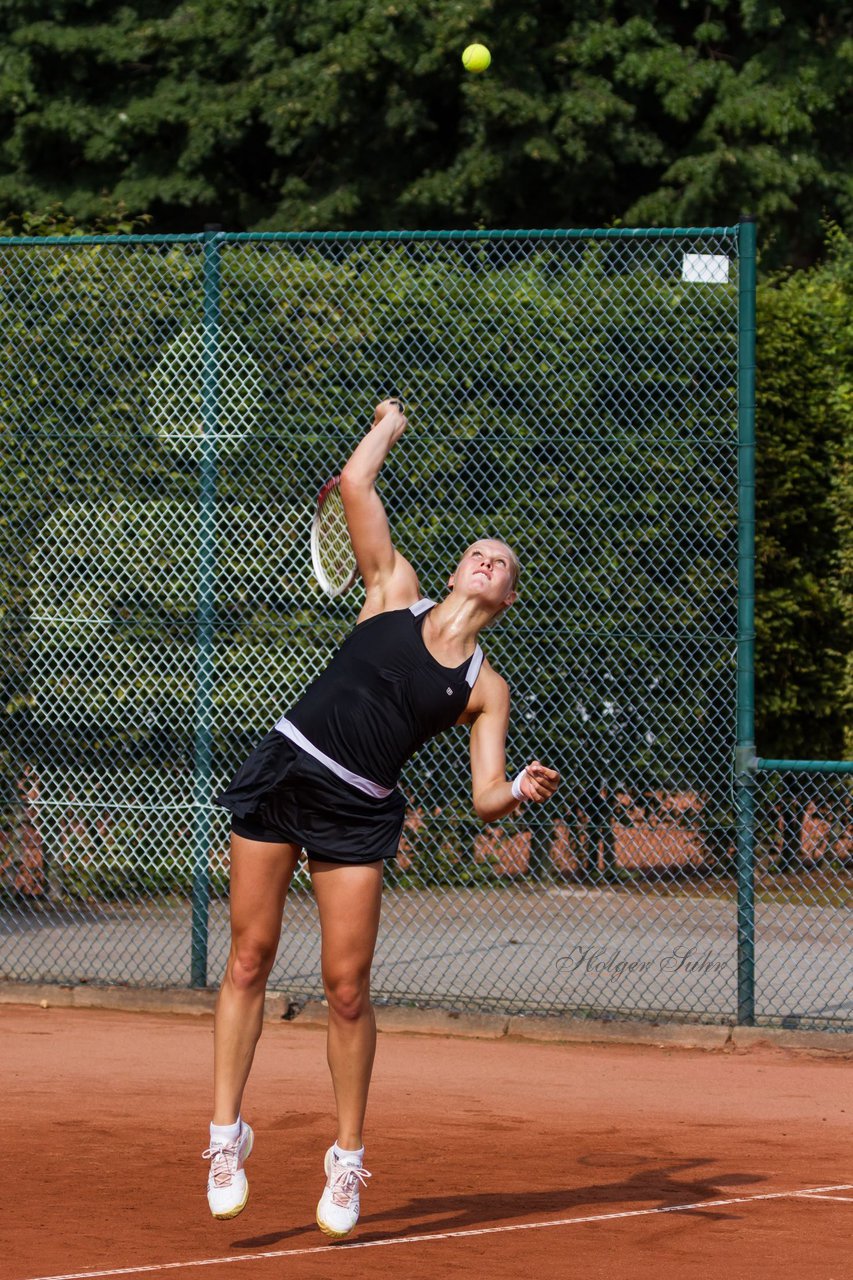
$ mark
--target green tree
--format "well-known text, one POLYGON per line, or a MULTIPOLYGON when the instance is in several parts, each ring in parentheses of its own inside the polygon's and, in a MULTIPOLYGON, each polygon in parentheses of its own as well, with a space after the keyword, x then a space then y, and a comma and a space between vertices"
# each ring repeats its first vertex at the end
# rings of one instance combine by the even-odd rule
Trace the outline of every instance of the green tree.
POLYGON ((825 335, 827 363, 831 371, 831 385, 828 389, 828 404, 840 427, 840 438, 833 455, 831 502, 835 514, 839 548, 838 563, 838 579, 842 621, 840 648, 844 657, 844 667, 837 703, 843 726, 845 759, 853 759, 853 241, 836 230, 831 234, 832 256, 826 293, 828 314, 825 335))
POLYGON ((186 0, 138 0, 117 7, 106 0, 55 0, 48 17, 37 0, 8 0, 0 17, 0 213, 36 209, 59 199, 77 216, 89 220, 106 192, 133 211, 150 210, 158 230, 188 230, 216 220, 233 229, 391 228, 602 225, 606 224, 729 225, 744 211, 758 213, 768 264, 809 261, 819 251, 821 214, 843 221, 852 214, 847 145, 853 48, 849 4, 836 0, 778 6, 759 0, 716 0, 701 9, 680 0, 526 5, 520 0, 394 0, 186 0), (493 67, 482 77, 463 73, 459 53, 474 38, 493 47, 493 67))
POLYGON ((840 574, 840 552, 850 573, 850 531, 849 452, 853 429, 853 347, 850 318, 853 299, 853 251, 850 240, 836 229, 829 237, 830 255, 826 264, 812 270, 779 275, 759 285, 757 317, 757 674, 758 744, 761 755, 779 758, 840 758, 849 729, 850 613, 848 584, 846 624, 840 574), (848 672, 845 709, 845 664, 848 672))

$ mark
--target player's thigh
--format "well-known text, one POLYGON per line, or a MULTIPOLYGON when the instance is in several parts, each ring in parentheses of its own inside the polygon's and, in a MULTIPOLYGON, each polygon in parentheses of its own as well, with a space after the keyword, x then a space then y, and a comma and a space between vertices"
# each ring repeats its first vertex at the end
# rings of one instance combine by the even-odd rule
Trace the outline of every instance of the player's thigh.
POLYGON ((239 939, 250 935, 259 942, 277 942, 280 931, 285 899, 298 859, 299 849, 291 844, 254 841, 232 833, 230 861, 230 912, 232 937, 239 939))
POLYGON ((360 865, 329 863, 310 859, 309 864, 320 919, 322 938, 322 965, 325 979, 369 973, 378 931, 381 909, 383 861, 360 865))

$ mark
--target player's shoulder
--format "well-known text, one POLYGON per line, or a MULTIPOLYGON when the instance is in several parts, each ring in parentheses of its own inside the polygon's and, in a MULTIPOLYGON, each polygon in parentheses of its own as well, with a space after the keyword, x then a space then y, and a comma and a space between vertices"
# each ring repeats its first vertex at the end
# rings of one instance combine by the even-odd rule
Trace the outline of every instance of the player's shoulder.
POLYGON ((406 609, 417 603, 422 597, 417 575, 411 565, 397 552, 395 572, 386 580, 367 589, 364 603, 358 617, 359 623, 382 614, 406 609))
POLYGON ((500 710, 509 705, 510 699, 510 688, 505 678, 497 672, 488 659, 484 657, 473 692, 477 697, 477 702, 480 710, 500 710))

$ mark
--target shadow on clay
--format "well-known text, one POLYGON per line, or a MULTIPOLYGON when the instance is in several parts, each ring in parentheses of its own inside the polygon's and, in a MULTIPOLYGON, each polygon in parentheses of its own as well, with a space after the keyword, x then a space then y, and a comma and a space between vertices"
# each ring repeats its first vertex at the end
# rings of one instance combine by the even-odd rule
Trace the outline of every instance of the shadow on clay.
MULTIPOLYGON (((492 1224, 506 1224, 571 1215, 573 1210, 628 1212, 633 1208, 658 1209, 719 1199, 766 1182, 762 1175, 738 1172, 703 1176, 696 1171, 715 1162, 704 1158, 658 1165, 650 1161, 630 1177, 571 1188, 513 1192, 482 1191, 466 1194, 416 1196, 383 1213, 363 1213, 351 1242, 364 1242, 418 1234, 429 1234, 486 1227, 492 1224)), ((310 1237, 320 1244, 324 1241, 314 1221, 256 1237, 245 1237, 231 1242, 232 1249, 269 1248, 284 1241, 310 1237)), ((729 1210, 699 1207, 688 1212, 711 1222, 739 1218, 736 1206, 729 1210)), ((348 1241, 334 1247, 346 1248, 348 1241)))

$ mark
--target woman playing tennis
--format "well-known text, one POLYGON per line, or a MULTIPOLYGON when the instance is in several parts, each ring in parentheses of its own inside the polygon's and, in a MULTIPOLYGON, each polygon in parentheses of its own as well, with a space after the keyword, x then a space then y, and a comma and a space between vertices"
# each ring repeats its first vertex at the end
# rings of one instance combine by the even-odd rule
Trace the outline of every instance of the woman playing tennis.
POLYGON ((276 956, 285 899, 302 847, 307 855, 322 931, 321 967, 328 1006, 328 1059, 336 1101, 337 1136, 325 1156, 326 1185, 317 1208, 317 1224, 331 1238, 345 1238, 358 1221, 360 1190, 370 1176, 363 1166, 363 1126, 377 1034, 370 998, 370 974, 379 921, 383 863, 397 854, 406 803, 396 784, 404 763, 427 739, 455 724, 469 725, 473 805, 483 822, 496 822, 524 801, 541 802, 555 794, 559 774, 534 760, 512 781, 505 777, 505 747, 510 703, 508 686, 484 658, 476 638, 516 600, 517 557, 503 542, 487 537, 469 546, 449 580, 449 592, 438 605, 422 597, 414 569, 393 546, 386 515, 375 485, 382 464, 408 425, 397 401, 378 405, 372 426, 342 471, 341 492, 352 544, 367 594, 356 625, 326 669, 264 739, 217 802, 232 812, 230 912, 232 941, 217 1005, 214 1042, 214 1114, 210 1132, 208 1202, 215 1218, 231 1218, 244 1209, 249 1193, 244 1167, 254 1136, 239 1111, 261 1028, 266 982, 276 956))

